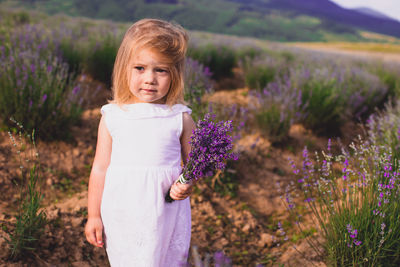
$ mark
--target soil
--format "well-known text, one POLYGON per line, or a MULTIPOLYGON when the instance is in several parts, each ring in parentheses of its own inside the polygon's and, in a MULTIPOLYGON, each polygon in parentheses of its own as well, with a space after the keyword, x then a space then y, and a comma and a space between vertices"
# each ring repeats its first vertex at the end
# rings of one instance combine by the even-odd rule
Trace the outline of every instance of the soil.
MULTIPOLYGON (((276 224, 290 218, 281 199, 282 193, 277 184, 283 188, 295 179, 291 174, 289 157, 300 163, 302 150, 307 145, 311 151, 322 149, 327 145, 327 138, 315 136, 300 125, 295 125, 291 128, 289 140, 279 145, 273 145, 256 130, 242 135, 238 143, 240 158, 228 171, 235 174, 237 189, 236 196, 225 195, 216 191, 210 182, 200 182, 191 198, 192 212, 192 248, 197 247, 200 255, 212 254, 217 251, 222 251, 232 259, 234 266, 253 266, 260 264, 271 266, 282 264, 286 266, 312 265, 325 266, 324 262, 310 247, 304 238, 298 238, 295 243, 291 238, 286 242, 281 231, 276 224)), ((5 228, 12 229, 18 201, 19 189, 15 183, 22 183, 20 176, 20 162, 16 150, 6 132, 0 132, 0 223, 4 226, 0 230, 0 266, 108 266, 107 257, 104 249, 92 247, 86 240, 83 233, 87 214, 87 188, 90 170, 95 150, 98 123, 100 118, 100 106, 106 103, 110 92, 105 88, 100 88, 97 92, 98 99, 87 108, 83 114, 81 123, 72 130, 74 141, 68 143, 61 141, 48 143, 38 142, 37 146, 41 167, 41 190, 44 196, 43 205, 49 222, 34 252, 17 261, 11 261, 8 257, 5 228)), ((219 101, 225 103, 226 98, 240 105, 247 105, 246 88, 235 90, 220 90, 211 97, 214 102, 219 101)), ((33 151, 26 147, 20 155, 27 156, 33 151)), ((284 229, 289 236, 295 232, 291 229, 284 229)), ((95 86, 89 84, 86 91, 95 86)), ((94 83, 86 78, 83 82, 94 83)))

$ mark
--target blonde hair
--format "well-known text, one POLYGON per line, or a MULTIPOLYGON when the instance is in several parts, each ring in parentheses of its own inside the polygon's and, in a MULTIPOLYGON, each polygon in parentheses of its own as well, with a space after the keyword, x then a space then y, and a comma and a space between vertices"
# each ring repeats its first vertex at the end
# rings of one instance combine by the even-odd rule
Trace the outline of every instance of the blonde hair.
POLYGON ((170 88, 166 96, 166 104, 171 105, 178 103, 184 103, 183 97, 184 85, 184 66, 188 40, 188 36, 185 30, 179 25, 156 19, 142 19, 133 24, 127 31, 118 50, 112 76, 112 90, 113 98, 112 102, 120 105, 130 101, 132 94, 129 89, 129 81, 128 74, 129 65, 136 53, 141 49, 149 49, 161 56, 168 66, 171 77, 171 83, 170 88))

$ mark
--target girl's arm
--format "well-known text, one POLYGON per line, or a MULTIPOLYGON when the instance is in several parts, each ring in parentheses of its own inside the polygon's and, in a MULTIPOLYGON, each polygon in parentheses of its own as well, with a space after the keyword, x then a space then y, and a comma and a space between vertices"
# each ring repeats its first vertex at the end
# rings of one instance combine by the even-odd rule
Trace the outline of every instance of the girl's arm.
MULTIPOLYGON (((195 124, 191 116, 187 113, 183 113, 183 124, 181 138, 180 137, 181 149, 182 158, 184 165, 187 162, 191 148, 189 141, 193 131, 195 128, 195 124)), ((192 189, 192 185, 178 183, 174 183, 171 187, 170 194, 171 198, 175 200, 181 200, 186 198, 191 195, 192 189)))
POLYGON ((182 159, 184 164, 186 164, 189 157, 189 154, 191 150, 191 146, 189 142, 190 142, 192 133, 195 128, 195 124, 192 118, 187 112, 183 113, 183 126, 181 138, 180 140, 181 144, 182 159))
POLYGON ((104 116, 102 116, 99 125, 96 152, 90 176, 88 190, 88 220, 85 229, 85 234, 88 242, 95 246, 99 247, 103 247, 103 226, 101 218, 100 209, 101 202, 106 172, 110 162, 112 146, 112 140, 105 123, 104 116))

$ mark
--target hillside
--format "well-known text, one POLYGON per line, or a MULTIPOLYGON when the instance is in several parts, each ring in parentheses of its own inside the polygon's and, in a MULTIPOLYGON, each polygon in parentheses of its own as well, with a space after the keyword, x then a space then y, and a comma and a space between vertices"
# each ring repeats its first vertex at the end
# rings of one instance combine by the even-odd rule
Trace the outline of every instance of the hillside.
POLYGON ((137 0, 133 1, 123 0, 114 1, 108 0, 67 0, 63 1, 55 0, 40 1, 34 0, 27 1, 2 1, 4 5, 34 8, 51 14, 62 13, 74 16, 84 16, 126 22, 131 22, 146 17, 155 17, 176 21, 188 29, 243 36, 247 36, 277 41, 289 42, 298 41, 377 41, 373 39, 366 38, 360 33, 361 29, 391 36, 400 37, 400 22, 368 15, 352 10, 344 9, 328 0, 305 0, 301 1, 285 0, 201 0, 197 1, 187 0, 137 0))
POLYGON ((392 18, 382 13, 372 9, 368 8, 361 7, 360 8, 356 8, 352 9, 354 10, 361 13, 376 17, 384 19, 390 19, 392 18))
POLYGON ((271 0, 269 7, 277 8, 285 10, 285 9, 320 18, 326 21, 332 21, 333 25, 338 21, 344 26, 351 26, 383 34, 392 35, 390 36, 400 37, 400 22, 390 19, 384 19, 369 15, 360 13, 350 9, 345 9, 328 0, 305 0, 301 1, 291 0, 271 0))

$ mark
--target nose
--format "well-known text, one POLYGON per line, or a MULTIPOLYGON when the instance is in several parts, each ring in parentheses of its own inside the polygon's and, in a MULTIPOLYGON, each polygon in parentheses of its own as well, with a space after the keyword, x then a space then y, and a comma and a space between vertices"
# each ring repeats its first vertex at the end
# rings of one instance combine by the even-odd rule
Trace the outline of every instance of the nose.
POLYGON ((145 72, 145 75, 144 80, 145 84, 155 84, 156 82, 156 77, 155 73, 151 70, 149 70, 145 72))

